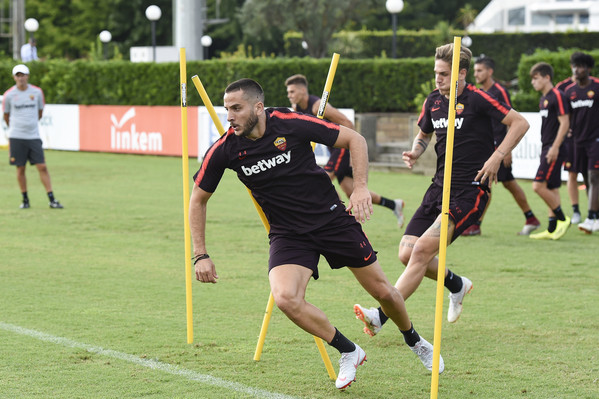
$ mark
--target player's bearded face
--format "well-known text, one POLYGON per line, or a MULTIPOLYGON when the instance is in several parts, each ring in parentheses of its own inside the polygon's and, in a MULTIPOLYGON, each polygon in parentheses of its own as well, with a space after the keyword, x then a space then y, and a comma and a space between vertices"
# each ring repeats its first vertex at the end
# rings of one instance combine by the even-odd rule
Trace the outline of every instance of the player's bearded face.
POLYGON ((249 115, 246 123, 241 134, 241 136, 246 137, 248 137, 252 132, 255 127, 258 123, 258 117, 254 111, 252 110, 249 115))
POLYGON ((442 60, 436 60, 434 69, 435 75, 435 80, 436 86, 441 94, 448 95, 450 91, 451 83, 451 68, 450 64, 442 60))

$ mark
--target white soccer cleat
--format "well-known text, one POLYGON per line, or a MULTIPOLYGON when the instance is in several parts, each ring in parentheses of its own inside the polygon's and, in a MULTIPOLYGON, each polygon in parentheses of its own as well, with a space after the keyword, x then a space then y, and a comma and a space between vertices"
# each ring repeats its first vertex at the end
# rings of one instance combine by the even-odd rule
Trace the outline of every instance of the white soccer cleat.
POLYGON ((581 221, 581 214, 577 212, 574 212, 571 219, 571 223, 574 224, 579 224, 581 221))
POLYGON ((463 284, 462 289, 457 293, 450 293, 449 296, 450 301, 448 311, 448 322, 452 323, 456 322, 460 316, 463 307, 462 302, 464 297, 467 293, 471 292, 473 284, 469 279, 465 277, 461 277, 463 284))
MULTIPOLYGON (((420 341, 416 342, 415 346, 409 348, 419 357, 419 358, 425 367, 430 371, 432 371, 433 363, 433 345, 428 342, 424 338, 420 337, 420 341)), ((441 355, 439 361, 439 375, 444 371, 444 361, 441 355)))
POLYGON ((362 348, 355 344, 356 349, 352 352, 348 352, 342 353, 339 362, 340 367, 338 376, 336 382, 336 387, 339 389, 344 389, 350 386, 355 379, 357 368, 358 366, 363 364, 366 360, 366 355, 362 348))
POLYGON ((599 231, 599 224, 597 219, 591 219, 587 218, 586 220, 578 225, 579 230, 583 231, 587 234, 591 234, 595 231, 599 231))
POLYGON ((382 326, 380 320, 379 313, 378 309, 373 307, 369 309, 367 309, 358 304, 354 304, 354 313, 356 314, 356 318, 362 321, 365 325, 364 329, 364 333, 372 337, 373 337, 381 330, 382 326))
POLYGON ((405 205, 405 202, 401 199, 398 199, 394 200, 395 204, 395 208, 393 211, 397 219, 399 228, 402 228, 404 224, 404 218, 403 209, 405 205))

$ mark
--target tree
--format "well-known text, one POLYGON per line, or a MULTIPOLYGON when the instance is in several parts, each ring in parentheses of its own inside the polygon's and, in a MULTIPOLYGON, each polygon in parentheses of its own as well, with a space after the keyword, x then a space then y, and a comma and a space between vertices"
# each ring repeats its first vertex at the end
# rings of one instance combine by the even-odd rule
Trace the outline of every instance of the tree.
POLYGON ((465 31, 469 25, 473 23, 478 13, 478 11, 473 8, 471 4, 467 3, 464 7, 460 8, 458 12, 457 19, 456 17, 457 22, 461 24, 465 31))
POLYGON ((286 0, 247 0, 241 9, 240 16, 243 31, 248 44, 256 41, 260 46, 260 41, 280 42, 278 48, 280 53, 282 49, 282 38, 284 31, 295 30, 301 32, 308 46, 308 51, 311 56, 318 58, 327 56, 328 45, 334 32, 341 30, 350 19, 355 17, 365 10, 373 6, 374 1, 348 0, 296 0, 290 2, 286 0))

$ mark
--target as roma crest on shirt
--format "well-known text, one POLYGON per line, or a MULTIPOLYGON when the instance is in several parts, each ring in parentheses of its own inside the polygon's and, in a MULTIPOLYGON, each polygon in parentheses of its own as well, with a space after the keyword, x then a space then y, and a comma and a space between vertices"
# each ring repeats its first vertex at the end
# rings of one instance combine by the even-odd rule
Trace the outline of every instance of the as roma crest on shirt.
POLYGON ((590 99, 594 98, 594 93, 595 95, 594 91, 590 90, 587 93, 587 97, 590 99))
POLYGON ((273 144, 280 150, 283 151, 285 151, 287 147, 287 145, 285 137, 277 137, 274 142, 273 144))
POLYGON ((456 106, 456 112, 459 116, 464 110, 464 105, 462 103, 458 103, 456 106))
POLYGON ((543 103, 543 108, 547 108, 548 104, 548 100, 546 98, 543 103))
POLYGON ((31 101, 32 99, 32 102, 35 98, 35 96, 31 94, 29 97, 31 101))

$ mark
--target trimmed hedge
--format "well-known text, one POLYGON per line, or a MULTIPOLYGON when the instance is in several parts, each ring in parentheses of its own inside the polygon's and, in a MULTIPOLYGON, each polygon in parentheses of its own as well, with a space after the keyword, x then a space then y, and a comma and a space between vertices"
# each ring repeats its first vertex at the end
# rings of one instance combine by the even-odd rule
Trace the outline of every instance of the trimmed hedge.
MULTIPOLYGON (((30 83, 43 87, 47 103, 61 104, 142 105, 180 105, 179 63, 132 63, 124 61, 48 61, 28 63, 31 72, 30 83)), ((414 109, 413 99, 420 89, 420 84, 432 77, 433 62, 432 58, 360 60, 340 59, 329 101, 337 107, 353 108, 358 112, 406 112, 414 109)), ((289 106, 284 81, 290 75, 301 73, 309 77, 311 94, 321 96, 330 64, 329 59, 295 58, 265 58, 258 59, 193 61, 187 63, 188 79, 188 104, 202 105, 201 100, 191 80, 191 76, 198 74, 214 105, 222 105, 223 91, 229 82, 245 77, 255 79, 264 87, 267 106, 289 106)), ((11 72, 14 62, 3 61, 0 65, 0 83, 4 91, 14 84, 11 72)))

